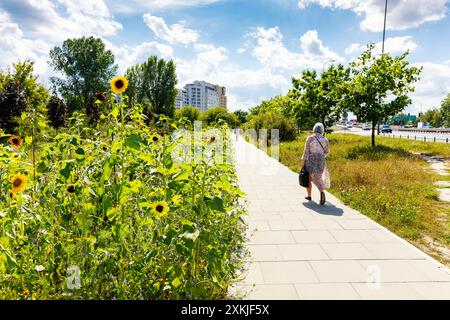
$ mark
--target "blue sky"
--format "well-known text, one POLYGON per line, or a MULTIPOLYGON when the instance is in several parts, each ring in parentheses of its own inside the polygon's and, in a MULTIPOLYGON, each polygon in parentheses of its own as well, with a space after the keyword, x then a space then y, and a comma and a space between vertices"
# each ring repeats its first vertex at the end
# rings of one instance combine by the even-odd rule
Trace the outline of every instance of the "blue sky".
MULTIPOLYGON (((340 62, 346 64, 361 52, 366 44, 381 42, 384 7, 384 0, 126 0, 1 0, 0 7, 0 68, 4 68, 19 59, 32 59, 36 61, 36 71, 45 84, 52 71, 47 64, 49 50, 56 45, 60 45, 66 38, 93 35, 101 37, 114 53, 122 73, 128 66, 144 61, 151 54, 176 61, 179 87, 193 80, 203 80, 227 86, 230 110, 247 109, 270 97, 287 92, 291 85, 291 78, 307 68, 321 71, 324 66, 340 62)), ((412 97, 413 103, 406 111, 414 113, 438 106, 441 100, 450 90, 450 24, 448 0, 389 0, 386 49, 393 54, 399 54, 408 48, 411 52, 409 59, 414 65, 424 66, 422 77, 412 97)))

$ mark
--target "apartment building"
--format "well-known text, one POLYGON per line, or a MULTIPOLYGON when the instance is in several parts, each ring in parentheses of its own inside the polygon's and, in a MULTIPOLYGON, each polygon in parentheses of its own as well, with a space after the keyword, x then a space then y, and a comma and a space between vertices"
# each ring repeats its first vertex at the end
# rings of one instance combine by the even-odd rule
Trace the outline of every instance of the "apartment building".
POLYGON ((176 101, 176 107, 181 108, 187 105, 193 106, 199 108, 202 112, 212 108, 221 106, 226 108, 227 106, 226 88, 218 85, 214 85, 203 81, 194 81, 193 83, 185 85, 183 90, 179 89, 178 94, 176 101))

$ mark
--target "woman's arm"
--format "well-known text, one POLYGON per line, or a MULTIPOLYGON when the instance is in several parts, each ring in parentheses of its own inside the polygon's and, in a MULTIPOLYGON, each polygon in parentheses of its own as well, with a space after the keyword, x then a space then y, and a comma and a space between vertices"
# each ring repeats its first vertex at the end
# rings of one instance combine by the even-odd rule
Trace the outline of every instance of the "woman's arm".
POLYGON ((310 141, 309 137, 308 137, 305 143, 304 150, 303 154, 301 158, 302 162, 302 167, 304 164, 306 159, 308 158, 310 150, 310 141))
POLYGON ((328 156, 329 152, 329 143, 328 139, 325 138, 325 142, 326 140, 324 147, 324 152, 325 156, 328 156))

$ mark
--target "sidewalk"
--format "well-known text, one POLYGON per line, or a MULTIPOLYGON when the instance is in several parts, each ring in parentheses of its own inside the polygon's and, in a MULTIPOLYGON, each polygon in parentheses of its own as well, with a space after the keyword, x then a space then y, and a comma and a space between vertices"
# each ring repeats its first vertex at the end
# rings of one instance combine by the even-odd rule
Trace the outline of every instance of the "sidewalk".
POLYGON ((249 214, 248 218, 250 241, 247 245, 253 257, 245 280, 234 289, 240 294, 244 294, 247 299, 450 299, 450 270, 418 249, 365 216, 341 203, 338 199, 327 193, 327 204, 323 206, 318 205, 319 193, 314 189, 312 202, 305 201, 306 191, 298 185, 298 175, 254 146, 240 138, 234 143, 236 168, 240 186, 247 195, 249 214))

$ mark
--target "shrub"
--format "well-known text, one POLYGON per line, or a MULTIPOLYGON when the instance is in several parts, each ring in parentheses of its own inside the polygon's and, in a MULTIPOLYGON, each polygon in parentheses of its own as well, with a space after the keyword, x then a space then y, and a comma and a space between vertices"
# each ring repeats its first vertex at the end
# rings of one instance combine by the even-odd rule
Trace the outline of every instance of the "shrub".
POLYGON ((203 114, 202 118, 204 122, 208 125, 213 125, 219 123, 221 120, 225 122, 232 127, 235 127, 238 123, 239 121, 236 115, 228 113, 227 109, 223 107, 215 107, 217 108, 212 108, 205 111, 203 114))
POLYGON ((279 129, 279 137, 280 141, 291 141, 295 139, 296 135, 296 130, 295 126, 294 121, 280 114, 270 112, 261 114, 252 116, 252 117, 248 124, 247 128, 255 129, 259 136, 259 129, 266 129, 267 131, 268 139, 271 139, 271 129, 279 129))
POLYGON ((190 106, 186 106, 182 108, 177 110, 176 109, 175 118, 178 120, 185 118, 192 123, 194 123, 194 121, 200 120, 202 115, 201 116, 201 111, 196 107, 190 106))
POLYGON ((55 96, 52 96, 47 106, 47 115, 50 122, 51 126, 57 129, 66 125, 67 119, 68 108, 67 107, 63 100, 54 95, 55 96))
POLYGON ((20 93, 20 81, 10 81, 0 92, 0 127, 7 133, 12 133, 17 126, 16 117, 20 117, 21 113, 25 111, 27 105, 25 97, 20 93))

